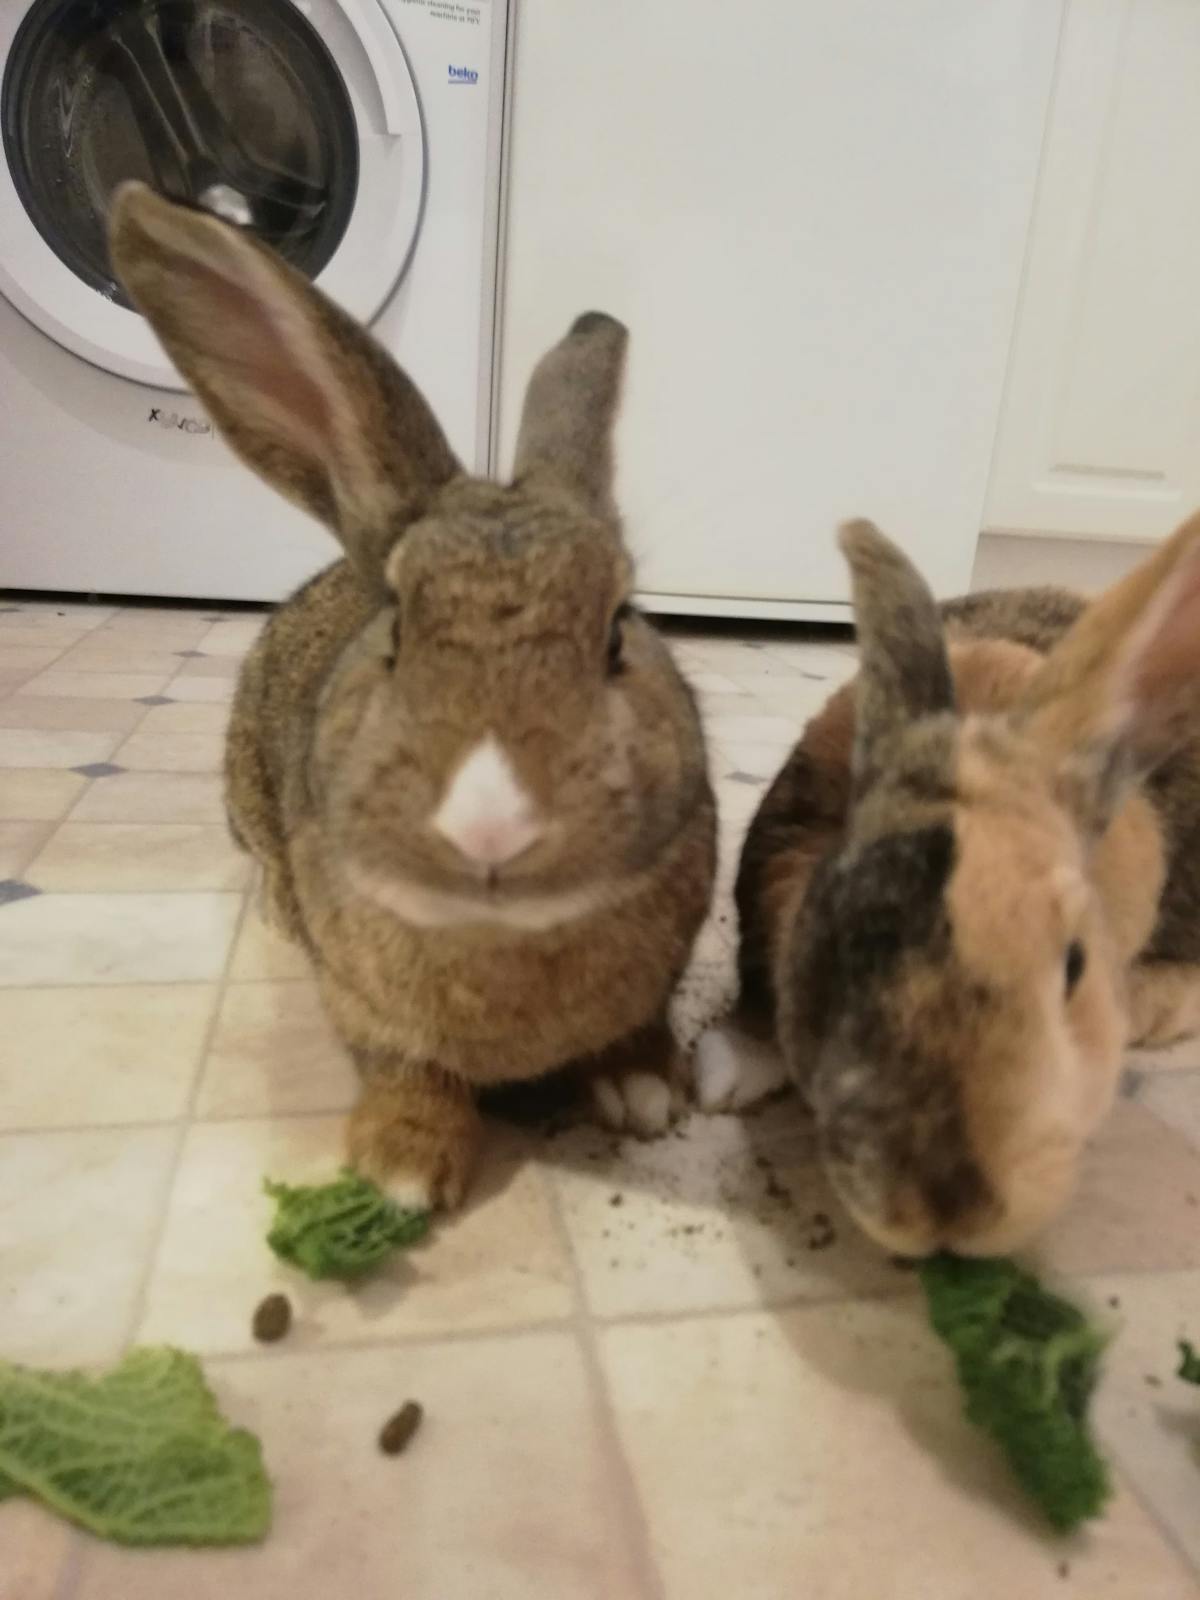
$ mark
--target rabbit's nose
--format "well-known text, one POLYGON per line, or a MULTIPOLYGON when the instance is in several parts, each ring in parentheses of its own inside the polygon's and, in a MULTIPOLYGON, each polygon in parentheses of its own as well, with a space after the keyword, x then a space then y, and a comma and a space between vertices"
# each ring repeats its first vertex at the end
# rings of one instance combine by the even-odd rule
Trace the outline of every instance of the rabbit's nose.
POLYGON ((501 866, 529 850, 546 833, 535 803, 522 785, 514 767, 493 734, 489 734, 471 750, 453 774, 430 825, 468 861, 489 868, 501 866))

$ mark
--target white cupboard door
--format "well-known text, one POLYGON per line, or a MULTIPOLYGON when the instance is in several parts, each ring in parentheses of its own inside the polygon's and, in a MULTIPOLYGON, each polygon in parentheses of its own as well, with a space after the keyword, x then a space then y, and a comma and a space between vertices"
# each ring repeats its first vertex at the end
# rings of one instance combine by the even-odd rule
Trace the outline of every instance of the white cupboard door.
POLYGON ((645 593, 677 608, 843 615, 849 585, 832 533, 839 519, 869 514, 900 536, 942 593, 966 588, 982 519, 1062 14, 1056 0, 521 0, 516 40, 498 462, 510 462, 524 386, 536 359, 583 309, 607 310, 631 326, 631 367, 618 438, 619 492, 645 593))
POLYGON ((1067 10, 1026 276, 988 502, 987 525, 996 530, 1133 539, 1157 539, 1200 503, 1200 5, 1194 0, 1071 0, 1067 10))

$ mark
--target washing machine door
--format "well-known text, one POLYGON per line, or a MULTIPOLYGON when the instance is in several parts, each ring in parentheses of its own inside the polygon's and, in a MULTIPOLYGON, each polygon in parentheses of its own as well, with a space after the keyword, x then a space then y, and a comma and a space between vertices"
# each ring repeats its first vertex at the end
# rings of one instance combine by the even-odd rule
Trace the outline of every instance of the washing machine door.
POLYGON ((135 176, 180 199, 207 205, 253 228, 353 314, 369 324, 404 273, 418 231, 425 176, 424 140, 415 86, 399 38, 377 0, 9 0, 0 19, 1 119, 5 160, 0 168, 0 290, 41 330, 75 354, 115 374, 167 389, 186 389, 143 319, 130 307, 108 261, 104 221, 110 194, 120 181, 135 176))

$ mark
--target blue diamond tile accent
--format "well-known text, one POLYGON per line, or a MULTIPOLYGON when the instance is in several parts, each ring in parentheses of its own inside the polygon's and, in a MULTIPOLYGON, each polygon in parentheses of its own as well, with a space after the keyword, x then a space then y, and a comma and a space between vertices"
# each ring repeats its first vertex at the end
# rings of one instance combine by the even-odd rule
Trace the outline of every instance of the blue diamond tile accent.
POLYGON ((736 771, 727 775, 729 781, 754 786, 762 786, 765 780, 754 775, 740 771, 736 771))
POLYGON ((122 773, 126 770, 122 766, 108 762, 97 762, 74 767, 70 770, 90 778, 102 778, 122 773))
POLYGON ((15 879, 0 880, 0 907, 39 895, 42 891, 28 883, 15 879))
POLYGON ((136 697, 136 702, 148 706, 160 706, 166 704, 174 703, 172 697, 161 695, 146 695, 148 696, 136 697))

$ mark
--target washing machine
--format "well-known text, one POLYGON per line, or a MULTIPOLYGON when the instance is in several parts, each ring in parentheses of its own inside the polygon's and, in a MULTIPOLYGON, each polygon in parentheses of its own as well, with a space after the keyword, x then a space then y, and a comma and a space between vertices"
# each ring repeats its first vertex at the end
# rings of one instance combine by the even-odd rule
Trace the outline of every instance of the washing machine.
POLYGON ((255 601, 279 599, 335 555, 332 537, 265 488, 235 461, 115 280, 107 256, 104 219, 111 191, 129 176, 252 227, 374 332, 424 391, 465 465, 488 467, 501 180, 506 0, 6 0, 0 16, 3 160, 0 166, 0 587, 255 601))

